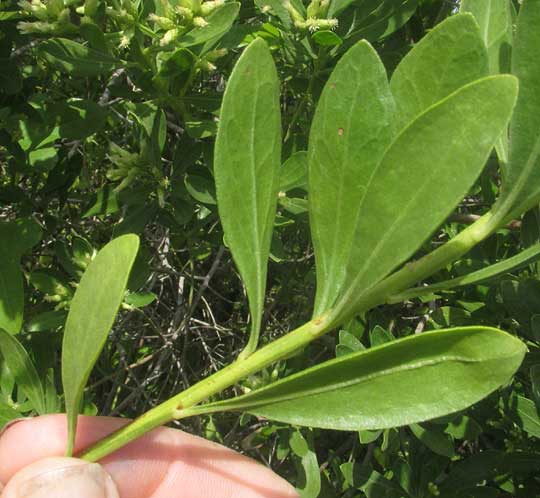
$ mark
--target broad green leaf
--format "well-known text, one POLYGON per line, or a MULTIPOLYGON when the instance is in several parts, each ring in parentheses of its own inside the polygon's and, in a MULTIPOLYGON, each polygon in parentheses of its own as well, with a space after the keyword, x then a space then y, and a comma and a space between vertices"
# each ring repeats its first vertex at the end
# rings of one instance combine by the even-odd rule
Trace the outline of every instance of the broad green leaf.
MULTIPOLYGON (((474 16, 480 27, 482 38, 487 49, 489 61, 489 70, 490 74, 495 74, 506 73, 510 71, 511 48, 513 35, 513 26, 511 0, 485 0, 481 1, 473 0, 462 0, 460 7, 460 12, 469 12, 474 16)), ((498 141, 496 145, 497 152, 504 168, 508 158, 508 147, 507 130, 504 130, 503 135, 498 141)))
POLYGON ((327 362, 294 375, 238 398, 203 406, 206 411, 241 411, 291 424, 342 430, 382 429, 420 422, 464 409, 483 398, 500 386, 508 382, 522 362, 526 349, 522 342, 506 333, 493 328, 481 327, 467 327, 425 333, 411 336, 327 362))
POLYGON ((510 0, 462 0, 460 4, 460 12, 468 12, 473 15, 480 27, 482 38, 488 51, 490 74, 496 74, 508 72, 510 68, 510 59, 512 40, 512 10, 510 0))
POLYGON ((124 235, 113 240, 100 250, 83 275, 72 300, 65 327, 62 350, 62 376, 68 420, 69 435, 67 453, 71 454, 73 448, 77 419, 84 388, 93 367, 104 345, 124 296, 130 271, 136 256, 140 240, 134 235, 124 235))
POLYGON ((392 297, 389 301, 396 302, 420 296, 467 285, 476 285, 506 274, 510 272, 526 266, 540 259, 540 244, 539 242, 518 254, 507 259, 468 274, 455 278, 424 287, 412 288, 392 297))
POLYGON ((423 113, 397 136, 370 177, 356 180, 366 191, 358 211, 355 238, 347 268, 344 294, 339 299, 334 316, 339 319, 341 311, 353 310, 365 292, 413 254, 418 248, 445 219, 467 192, 482 170, 496 141, 511 115, 517 92, 517 80, 512 76, 501 75, 484 78, 466 85, 423 113))
POLYGON ((503 182, 500 198, 494 209, 510 218, 522 214, 540 200, 540 60, 537 56, 537 51, 540 44, 540 0, 524 0, 520 8, 517 23, 516 33, 512 50, 512 73, 519 78, 519 94, 515 110, 510 125, 509 159, 506 167, 503 171, 503 182))
POLYGON ((317 291, 314 315, 318 315, 333 304, 346 278, 346 269, 352 247, 356 243, 355 230, 365 191, 365 184, 382 157, 392 138, 393 132, 392 125, 394 105, 387 80, 385 68, 373 48, 367 42, 363 41, 355 45, 341 58, 323 90, 311 127, 308 152, 309 204, 311 231, 315 252, 317 276, 317 291))
POLYGON ((478 25, 471 14, 461 14, 449 18, 435 27, 404 57, 394 72, 391 79, 391 89, 396 101, 399 129, 403 128, 424 111, 466 84, 488 75, 488 57, 478 25))
POLYGON ((110 55, 94 50, 72 40, 61 38, 51 38, 39 44, 39 50, 45 60, 60 70, 73 75, 82 76, 97 76, 107 74, 116 68, 122 66, 123 62, 110 56, 110 55))
POLYGON ((281 133, 279 95, 279 82, 275 66, 268 48, 263 40, 257 38, 244 52, 234 68, 224 95, 215 148, 214 172, 219 213, 226 240, 244 282, 249 300, 252 324, 249 348, 255 347, 260 329, 266 284, 267 266, 277 201, 281 160, 281 133))
POLYGON ((307 188, 307 174, 308 170, 307 155, 307 151, 300 151, 293 154, 285 161, 281 167, 279 185, 279 190, 285 192, 297 188, 307 188))
POLYGON ((8 368, 13 376, 18 386, 31 403, 33 408, 40 414, 46 413, 45 402, 45 397, 42 384, 34 365, 23 346, 19 342, 16 338, 6 331, 0 328, 0 350, 8 368))
POLYGON ((208 23, 207 26, 195 28, 187 33, 179 40, 182 47, 189 47, 201 44, 220 37, 226 33, 232 26, 238 14, 240 7, 240 3, 236 2, 228 3, 217 9, 205 19, 208 23))

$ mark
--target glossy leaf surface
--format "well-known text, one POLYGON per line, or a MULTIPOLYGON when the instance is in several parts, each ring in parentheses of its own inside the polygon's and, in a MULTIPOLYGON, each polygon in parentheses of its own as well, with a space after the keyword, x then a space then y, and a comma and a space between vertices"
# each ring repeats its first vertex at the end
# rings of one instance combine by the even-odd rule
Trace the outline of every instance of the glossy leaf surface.
POLYGON ((34 365, 23 346, 19 342, 16 338, 4 330, 0 328, 0 350, 5 361, 19 388, 20 388, 31 403, 33 408, 40 414, 46 413, 45 401, 45 397, 42 384, 34 365))
POLYGON ((62 350, 62 374, 69 430, 68 455, 72 451, 76 426, 76 420, 85 385, 92 369, 104 345, 124 296, 130 271, 138 251, 139 239, 134 235, 125 235, 115 239, 100 250, 83 275, 72 300, 65 328, 62 350))
POLYGON ((418 248, 445 219, 464 196, 482 170, 497 139, 509 120, 517 94, 517 80, 511 76, 500 75, 479 80, 463 87, 427 110, 399 134, 387 151, 370 178, 361 180, 366 191, 358 216, 355 236, 357 243, 353 245, 347 270, 346 291, 336 308, 353 309, 363 293, 412 255, 418 248))
POLYGON ((213 411, 226 410, 237 410, 288 423, 315 427, 348 430, 381 429, 416 423, 462 410, 483 398, 508 381, 522 362, 526 349, 524 344, 513 336, 493 328, 471 327, 428 332, 400 339, 384 345, 326 362, 238 398, 208 405, 213 411))
POLYGON ((512 73, 519 78, 519 96, 510 126, 509 161, 504 173, 502 190, 498 205, 495 209, 508 214, 508 218, 519 215, 537 203, 540 197, 540 60, 537 56, 537 51, 540 44, 540 0, 525 0, 520 8, 512 54, 512 73))
POLYGON ((260 329, 266 283, 267 265, 277 202, 281 160, 281 134, 279 98, 279 82, 275 66, 269 50, 264 41, 257 39, 243 53, 233 71, 225 92, 216 142, 214 170, 218 208, 226 240, 244 282, 248 294, 252 323, 252 336, 250 348, 255 343, 260 329))
POLYGON ((450 17, 430 31, 402 60, 392 75, 391 90, 396 100, 398 127, 401 129, 415 119, 419 114, 446 97, 466 84, 488 75, 488 57, 478 25, 471 14, 463 14, 450 17))
POLYGON ((343 284, 353 244, 358 243, 355 233, 368 181, 392 139, 393 131, 394 104, 390 92, 385 69, 376 52, 367 42, 359 42, 341 58, 327 83, 321 96, 311 128, 308 155, 309 175, 309 204, 311 232, 315 250, 317 277, 317 292, 314 315, 320 314, 333 304, 343 284))

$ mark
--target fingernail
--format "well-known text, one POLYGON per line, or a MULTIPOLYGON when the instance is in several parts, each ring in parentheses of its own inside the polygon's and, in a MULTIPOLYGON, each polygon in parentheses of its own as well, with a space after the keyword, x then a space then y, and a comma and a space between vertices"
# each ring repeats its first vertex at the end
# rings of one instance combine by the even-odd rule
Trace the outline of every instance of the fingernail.
POLYGON ((115 484, 111 477, 99 464, 86 462, 75 458, 54 457, 44 459, 25 467, 12 477, 5 487, 1 496, 3 498, 120 498, 115 484))

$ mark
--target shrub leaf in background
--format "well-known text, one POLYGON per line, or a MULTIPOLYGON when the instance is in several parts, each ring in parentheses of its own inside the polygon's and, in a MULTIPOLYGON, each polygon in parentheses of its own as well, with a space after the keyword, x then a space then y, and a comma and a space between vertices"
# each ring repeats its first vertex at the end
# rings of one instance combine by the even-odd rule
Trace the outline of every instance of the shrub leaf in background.
POLYGON ((247 290, 252 321, 250 338, 246 351, 247 355, 256 348, 260 331, 266 285, 267 267, 272 233, 276 209, 281 165, 281 132, 279 98, 279 82, 275 66, 266 43, 259 38, 249 45, 234 68, 224 95, 215 149, 214 170, 218 208, 226 240, 247 290))
POLYGON ((522 362, 526 349, 521 341, 500 330, 484 327, 466 327, 425 333, 404 338, 376 347, 323 363, 248 394, 226 401, 202 406, 212 411, 236 410, 246 411, 255 415, 296 425, 343 430, 357 430, 390 428, 420 422, 462 410, 483 398, 502 385, 509 381, 522 362))
POLYGON ((322 93, 311 127, 308 155, 309 175, 309 202, 310 224, 316 259, 317 287, 314 315, 318 315, 332 306, 344 282, 352 246, 358 243, 355 233, 368 179, 391 142, 393 133, 394 104, 390 92, 385 69, 376 52, 367 42, 363 41, 351 48, 341 59, 332 73, 322 93))
POLYGON ((39 50, 45 60, 61 71, 78 76, 95 76, 106 75, 116 68, 122 66, 123 62, 108 55, 71 40, 62 38, 52 38, 42 42, 39 46, 39 50))
POLYGON ((5 361, 18 386, 22 391, 31 403, 33 408, 40 414, 46 413, 45 395, 41 381, 33 363, 24 348, 17 339, 4 330, 0 328, 0 350, 5 361))
POLYGON ((62 373, 69 432, 67 454, 72 454, 76 428, 77 417, 85 386, 91 371, 104 345, 124 296, 130 271, 135 259, 139 245, 138 237, 130 234, 116 238, 100 250, 83 275, 72 300, 64 332, 62 351, 62 373))
MULTIPOLYGON (((481 2, 474 0, 462 0, 460 6, 460 12, 470 12, 475 18, 479 25, 482 38, 487 49, 490 75, 510 72, 511 49, 513 34, 513 25, 511 0, 485 0, 481 2)), ((503 169, 508 161, 508 145, 507 128, 496 143, 496 149, 503 169)))
POLYGON ((42 231, 37 223, 29 219, 20 219, 12 222, 0 223, 0 327, 11 334, 16 334, 20 331, 23 322, 24 300, 23 275, 20 266, 21 256, 39 242, 42 236, 42 231))
POLYGON ((240 3, 234 2, 221 6, 206 19, 209 25, 195 28, 182 37, 180 41, 181 46, 186 47, 195 46, 220 37, 230 29, 238 15, 240 7, 240 3))
POLYGON ((442 281, 432 285, 421 287, 412 288, 391 298, 391 302, 401 301, 428 294, 439 291, 443 291, 462 286, 479 284, 503 275, 526 266, 540 259, 540 243, 537 243, 516 255, 504 260, 471 273, 449 280, 442 281))
POLYGON ((519 80, 519 94, 515 110, 510 123, 509 162, 503 169, 503 183, 500 199, 494 209, 511 217, 519 215, 537 203, 540 197, 540 60, 537 56, 537 51, 540 44, 540 0, 525 0, 521 6, 517 22, 516 33, 512 50, 512 72, 519 80))
POLYGON ((512 40, 512 11, 511 0, 485 0, 481 1, 473 0, 460 0, 460 12, 468 12, 473 15, 480 27, 481 35, 488 52, 490 73, 495 74, 504 73, 510 71, 510 60, 512 40))

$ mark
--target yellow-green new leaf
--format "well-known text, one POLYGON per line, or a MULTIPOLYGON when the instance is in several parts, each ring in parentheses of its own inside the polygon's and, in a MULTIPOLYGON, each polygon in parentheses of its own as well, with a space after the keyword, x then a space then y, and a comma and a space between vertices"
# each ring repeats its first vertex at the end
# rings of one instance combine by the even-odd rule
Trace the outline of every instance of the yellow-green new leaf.
POLYGON ((252 326, 250 338, 245 354, 251 353, 256 347, 260 330, 266 284, 267 268, 272 232, 275 216, 280 175, 281 153, 281 132, 279 98, 279 82, 275 66, 266 43, 261 39, 255 39, 244 52, 234 68, 224 95, 216 141, 214 170, 219 214, 227 243, 246 287, 251 314, 252 326))
POLYGON ((129 275, 139 247, 139 238, 131 234, 119 237, 108 243, 94 258, 83 275, 72 300, 64 332, 62 355, 62 373, 69 432, 67 450, 68 455, 72 453, 77 421, 77 417, 85 386, 92 369, 104 345, 124 296, 129 275))
POLYGON ((500 330, 484 327, 466 327, 425 333, 390 342, 383 345, 326 362, 243 396, 200 407, 206 411, 241 411, 291 424, 342 430, 373 430, 413 424, 462 410, 483 398, 509 381, 522 362, 527 347, 519 340, 500 330))

